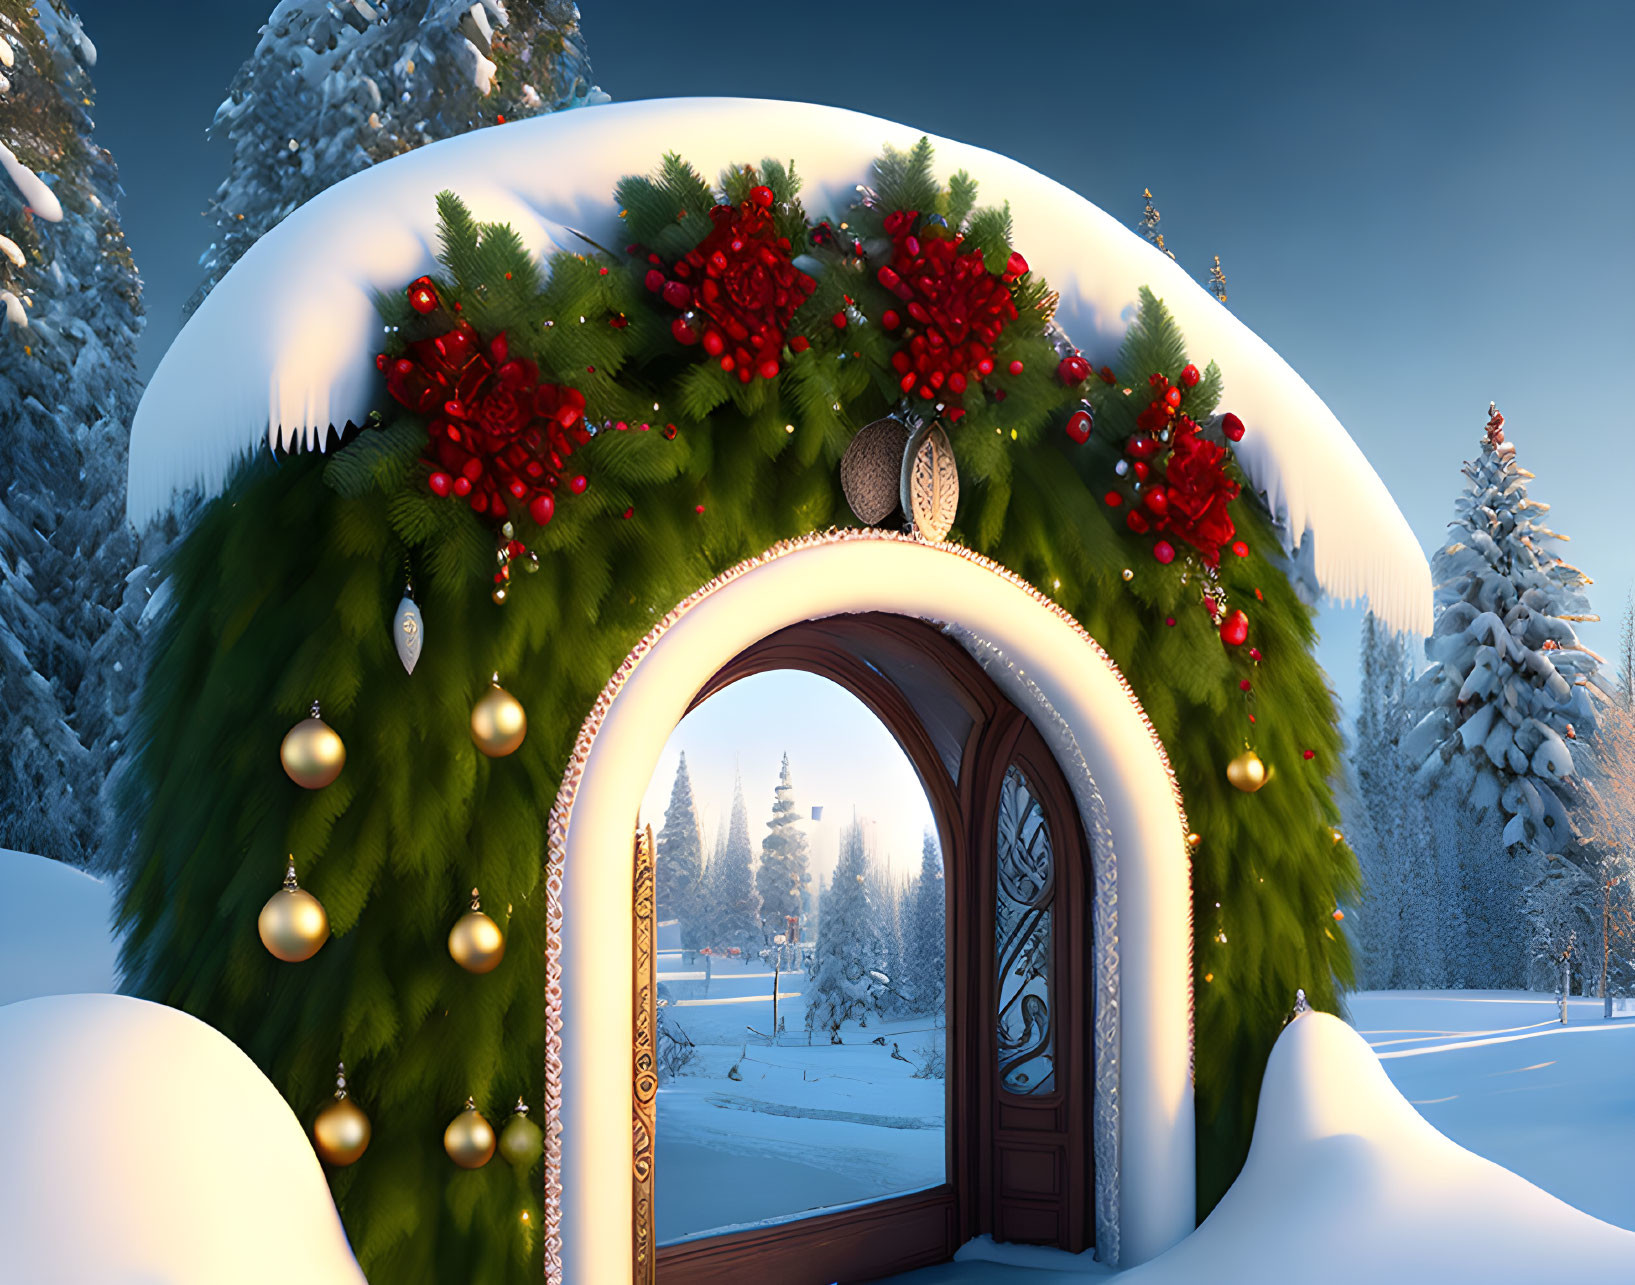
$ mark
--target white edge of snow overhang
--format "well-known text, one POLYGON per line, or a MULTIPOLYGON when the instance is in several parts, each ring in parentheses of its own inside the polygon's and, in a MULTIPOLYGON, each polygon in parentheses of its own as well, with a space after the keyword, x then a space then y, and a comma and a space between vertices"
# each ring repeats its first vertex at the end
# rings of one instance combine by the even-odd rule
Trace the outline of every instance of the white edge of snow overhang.
MULTIPOLYGON (((883 144, 909 147, 924 131, 852 111, 780 101, 702 98, 641 101, 549 114, 436 142, 352 176, 303 205, 255 244, 218 284, 173 342, 148 386, 133 422, 128 515, 140 527, 188 488, 219 492, 232 466, 262 440, 290 449, 324 449, 330 427, 358 421, 386 401, 373 360, 385 337, 372 299, 434 268, 437 193, 457 192, 480 220, 509 222, 532 252, 583 248, 569 227, 613 247, 623 244, 611 192, 621 176, 652 171, 665 151, 676 151, 707 175, 768 156, 794 161, 804 181, 803 200, 812 214, 844 210, 883 144)), ((1425 635, 1431 627, 1432 597, 1428 563, 1407 522, 1376 473, 1326 405, 1277 354, 1170 259, 1084 198, 1018 162, 973 146, 931 136, 943 174, 963 167, 980 183, 982 199, 1011 204, 1017 246, 1061 295, 1057 319, 1097 366, 1110 362, 1134 317, 1140 286, 1149 285, 1174 313, 1197 360, 1218 362, 1226 378, 1222 408, 1238 413, 1249 429, 1236 455, 1326 593, 1343 602, 1363 598, 1392 627, 1425 635)))

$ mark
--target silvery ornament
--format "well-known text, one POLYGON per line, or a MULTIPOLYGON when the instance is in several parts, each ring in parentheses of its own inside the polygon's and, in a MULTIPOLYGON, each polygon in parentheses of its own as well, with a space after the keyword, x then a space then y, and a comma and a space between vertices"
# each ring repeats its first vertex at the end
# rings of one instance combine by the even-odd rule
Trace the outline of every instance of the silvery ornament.
POLYGON ((932 541, 943 541, 954 523, 959 497, 959 479, 953 451, 943 429, 928 421, 915 430, 906 446, 901 467, 900 503, 916 534, 932 541))
POLYGON ((423 620, 420 610, 406 589, 405 597, 399 603, 394 621, 394 642, 398 656, 408 674, 412 674, 423 649, 423 620))

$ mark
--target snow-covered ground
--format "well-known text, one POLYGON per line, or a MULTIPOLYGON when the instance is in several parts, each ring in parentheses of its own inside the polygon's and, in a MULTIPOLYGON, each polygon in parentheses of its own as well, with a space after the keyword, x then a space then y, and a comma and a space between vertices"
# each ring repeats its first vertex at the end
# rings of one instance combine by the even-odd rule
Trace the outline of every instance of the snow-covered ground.
POLYGON ((915 1076, 933 1048, 942 1049, 944 1032, 922 1019, 843 1026, 841 1046, 820 1034, 807 1044, 802 974, 781 974, 777 1015, 785 1034, 771 1042, 773 973, 760 962, 712 961, 707 981, 702 959, 661 948, 657 972, 678 1023, 698 1048, 692 1064, 659 1088, 655 1208, 659 1243, 938 1185, 945 1177, 944 1080, 915 1076))
MULTIPOLYGON (((1603 1022, 1598 1000, 1571 1000, 1567 1026, 1560 1026, 1552 997, 1514 992, 1368 992, 1350 997, 1351 1029, 1322 1015, 1294 1023, 1274 1050, 1252 1157, 1237 1185, 1198 1232, 1168 1254, 1125 1275, 1133 1285, 1212 1281, 1475 1282, 1635 1282, 1635 1186, 1626 1176, 1635 1145, 1635 1016, 1603 1022)), ((758 964, 716 963, 706 993, 700 969, 664 950, 659 971, 684 1027, 699 1046, 697 1066, 660 1090, 658 1206, 661 1238, 924 1186, 941 1180, 943 1082, 914 1075, 943 1032, 913 1020, 844 1031, 845 1045, 805 1044, 799 973, 778 986, 785 1038, 772 1045, 772 977, 758 964)), ((154 1056, 151 1073, 199 1105, 191 1059, 244 1095, 255 1068, 191 1018, 130 1023, 129 1014, 167 1011, 125 1000, 81 1000, 59 1010, 22 1002, 0 1008, 0 1082, 12 1103, 57 1099, 104 1104, 94 1113, 14 1111, 0 1134, 0 1205, 102 1202, 93 1180, 144 1140, 130 1123, 144 1112, 108 1108, 132 1087, 137 1047, 154 1056), (97 1166, 43 1170, 18 1158, 44 1150, 64 1157, 96 1154, 97 1166), (91 1120, 99 1136, 77 1144, 60 1131, 71 1119, 91 1120), (54 1129, 48 1146, 30 1121, 54 1129)), ((107 886, 40 858, 0 852, 0 1000, 111 988, 116 982, 107 886)), ((914 1285, 1105 1281, 1112 1273, 1092 1261, 1029 1248, 973 1243, 954 1262, 903 1278, 914 1285)), ((321 1175, 292 1115, 268 1108, 270 1151, 302 1195, 336 1280, 353 1270, 321 1190, 321 1175)), ((209 1191, 178 1195, 195 1161, 162 1167, 163 1209, 216 1224, 209 1191)), ((156 1215, 120 1241, 149 1266, 158 1265, 151 1227, 171 1225, 156 1215)), ((219 1153, 209 1111, 194 1110, 205 1153, 219 1153)), ((190 1274, 178 1263, 174 1280, 199 1285, 221 1276, 190 1274)), ((143 1069, 141 1091, 157 1102, 167 1096, 143 1069)), ((10 1229, 11 1250, 43 1220, 10 1229)), ((93 1246, 113 1271, 107 1236, 93 1246)))

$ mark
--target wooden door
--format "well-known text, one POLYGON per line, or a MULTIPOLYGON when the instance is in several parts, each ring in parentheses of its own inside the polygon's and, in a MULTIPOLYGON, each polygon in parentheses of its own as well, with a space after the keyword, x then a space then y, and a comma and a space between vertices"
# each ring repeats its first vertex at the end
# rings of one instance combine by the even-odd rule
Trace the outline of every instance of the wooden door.
POLYGON ((1077 812, 1065 781, 1033 726, 1008 704, 972 758, 963 791, 970 831, 973 955, 983 964, 966 999, 964 1028, 974 1093, 975 1217, 997 1240, 1045 1244, 1078 1253, 1093 1243, 1093 1166, 1091 1142, 1091 987, 1088 857, 1077 812))

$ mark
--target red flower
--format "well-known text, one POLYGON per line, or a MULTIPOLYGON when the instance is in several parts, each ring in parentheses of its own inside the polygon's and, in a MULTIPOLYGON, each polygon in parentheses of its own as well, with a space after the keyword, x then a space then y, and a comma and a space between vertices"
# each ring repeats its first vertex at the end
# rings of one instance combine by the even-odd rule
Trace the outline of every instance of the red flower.
POLYGON ((1224 471, 1225 448, 1193 432, 1177 432, 1165 469, 1167 511, 1161 527, 1195 548, 1208 566, 1218 567, 1222 545, 1231 540, 1236 531, 1227 504, 1238 496, 1240 488, 1224 471))
POLYGON ((893 239, 892 261, 876 271, 879 283, 905 303, 908 343, 892 357, 902 391, 928 399, 945 393, 961 397, 972 379, 979 381, 993 370, 992 349, 1008 323, 1018 316, 1009 283, 1029 269, 1020 255, 1011 255, 1004 278, 988 272, 980 251, 960 252, 963 237, 941 235, 941 228, 925 227, 924 236, 916 235, 917 211, 896 211, 886 217, 883 227, 893 239))
POLYGON ((815 289, 815 280, 792 265, 789 239, 777 236, 767 188, 757 187, 742 206, 716 205, 710 212, 713 228, 696 247, 670 267, 668 274, 654 268, 646 274, 647 286, 671 306, 691 316, 671 328, 678 341, 689 344, 701 338, 706 352, 746 384, 758 373, 767 378, 777 375, 789 320, 815 289))
POLYGON ((564 460, 590 437, 583 424, 584 396, 575 389, 541 382, 535 363, 510 357, 506 335, 498 335, 484 348, 475 329, 463 321, 446 334, 411 344, 404 356, 376 361, 386 373, 389 395, 414 412, 428 416, 428 461, 433 470, 428 484, 439 496, 452 491, 465 497, 474 511, 503 521, 513 504, 526 509, 540 525, 549 520, 564 460))

